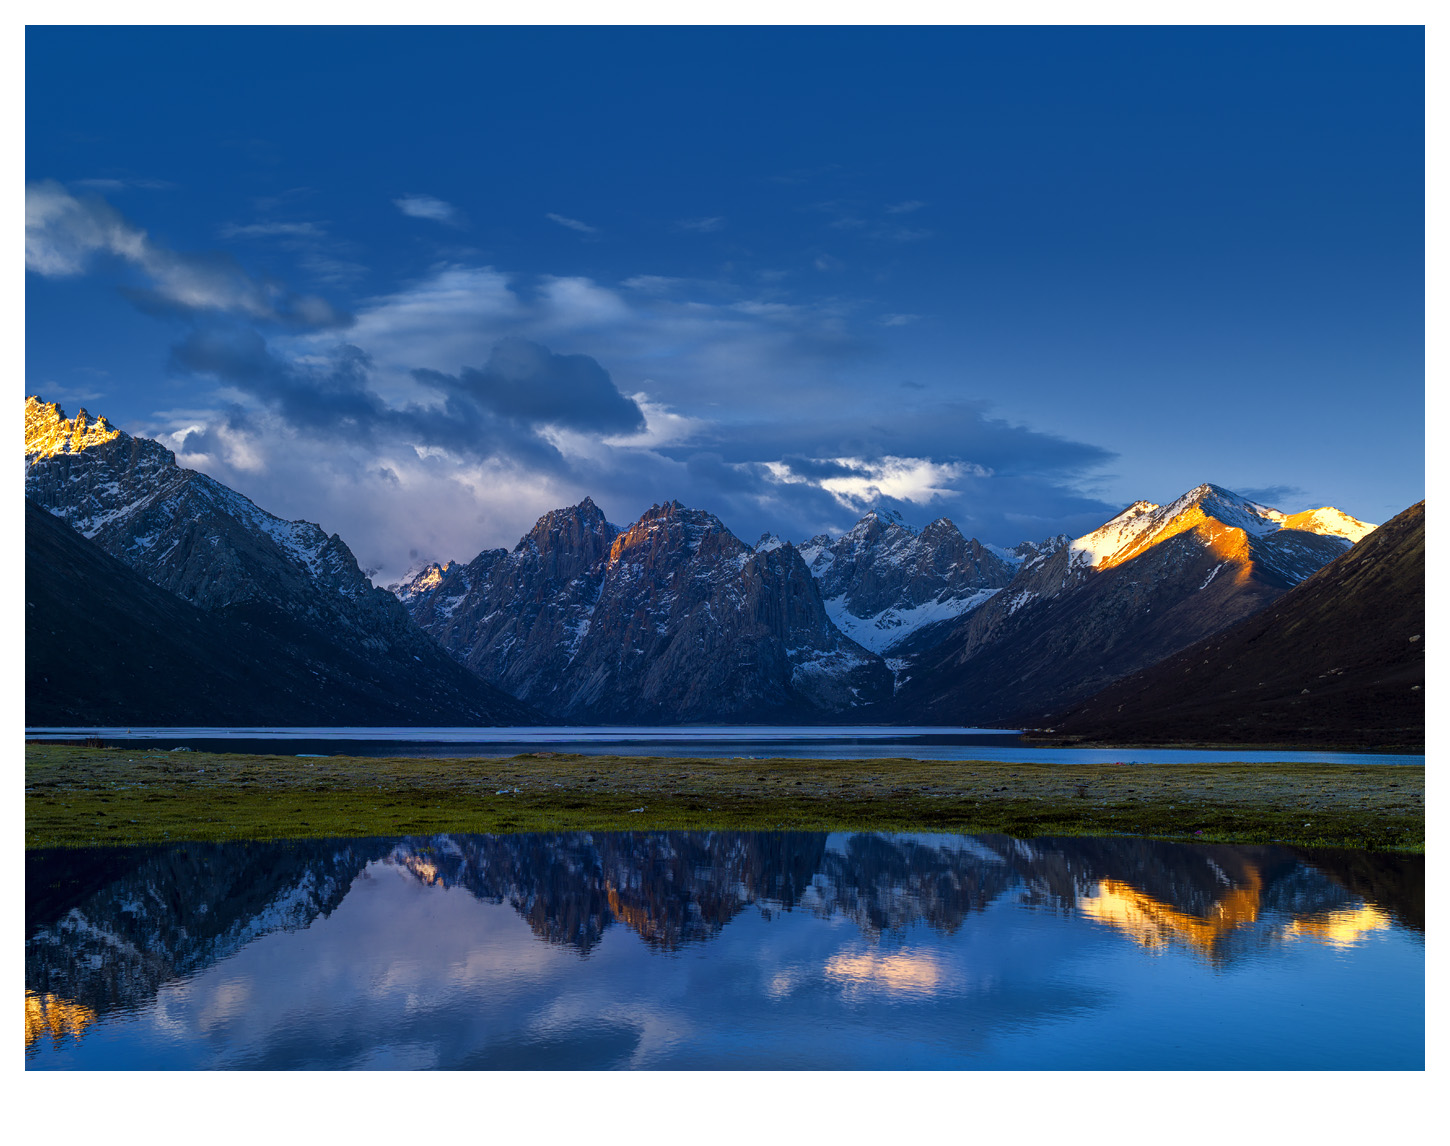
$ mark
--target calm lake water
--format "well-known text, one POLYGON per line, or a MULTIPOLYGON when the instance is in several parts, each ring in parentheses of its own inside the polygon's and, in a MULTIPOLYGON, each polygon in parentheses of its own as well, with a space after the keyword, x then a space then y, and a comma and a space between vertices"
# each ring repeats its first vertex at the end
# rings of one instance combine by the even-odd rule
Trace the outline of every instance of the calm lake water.
POLYGON ((411 837, 26 853, 26 1066, 30 1069, 205 1068, 289 1069, 920 1068, 977 1069, 1424 1069, 1424 858, 1115 839, 1014 840, 1006 837, 720 832, 411 837))
POLYGON ((126 743, 163 748, 183 747, 208 751, 321 755, 463 757, 502 756, 545 751, 601 755, 846 759, 901 757, 931 760, 992 760, 1027 763, 1196 762, 1308 762, 1424 765, 1424 756, 1314 751, 1044 748, 1025 743, 1019 730, 937 727, 811 726, 799 727, 731 726, 665 727, 552 727, 522 728, 274 728, 27 728, 27 740, 68 740, 97 737, 108 743, 126 743))

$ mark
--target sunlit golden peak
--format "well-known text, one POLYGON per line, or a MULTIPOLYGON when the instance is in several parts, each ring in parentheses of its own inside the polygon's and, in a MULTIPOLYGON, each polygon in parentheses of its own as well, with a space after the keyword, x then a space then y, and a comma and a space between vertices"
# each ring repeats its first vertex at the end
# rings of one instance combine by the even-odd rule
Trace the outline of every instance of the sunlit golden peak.
POLYGON ((1248 558, 1248 540, 1290 529, 1357 541, 1375 528, 1330 506, 1288 515, 1215 485, 1204 482, 1163 507, 1140 500, 1096 530, 1072 542, 1070 546, 1076 563, 1100 570, 1120 565, 1149 549, 1183 533, 1194 531, 1221 559, 1248 558))
POLYGON ((1333 507, 1325 507, 1304 511, 1288 516, 1285 521, 1284 528, 1302 530, 1316 533, 1343 537, 1354 543, 1373 532, 1376 526, 1359 520, 1333 507))
POLYGON ((26 398, 25 423, 27 460, 54 456, 60 454, 81 452, 121 437, 123 433, 112 428, 103 416, 92 421, 88 411, 81 407, 74 419, 67 419, 59 404, 43 402, 37 395, 26 398))

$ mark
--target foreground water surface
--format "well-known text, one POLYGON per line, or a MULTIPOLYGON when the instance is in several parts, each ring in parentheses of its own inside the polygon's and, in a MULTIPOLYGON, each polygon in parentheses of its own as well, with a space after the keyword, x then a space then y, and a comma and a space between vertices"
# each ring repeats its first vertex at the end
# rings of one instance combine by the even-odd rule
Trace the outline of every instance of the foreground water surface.
POLYGON ((1026 743, 1020 731, 955 727, 823 726, 547 727, 451 728, 385 727, 29 728, 26 739, 72 741, 89 737, 112 743, 168 749, 181 747, 204 751, 275 754, 442 757, 485 757, 544 751, 596 755, 841 759, 900 757, 928 760, 986 760, 1018 763, 1209 762, 1303 762, 1424 765, 1424 756, 1335 751, 1051 748, 1026 743))
POLYGON ((25 1056, 28 1068, 469 1069, 718 1068, 1423 1069, 1424 1060, 1424 857, 1256 846, 1184 845, 1134 839, 1038 839, 850 833, 644 832, 424 837, 26 852, 25 1056))

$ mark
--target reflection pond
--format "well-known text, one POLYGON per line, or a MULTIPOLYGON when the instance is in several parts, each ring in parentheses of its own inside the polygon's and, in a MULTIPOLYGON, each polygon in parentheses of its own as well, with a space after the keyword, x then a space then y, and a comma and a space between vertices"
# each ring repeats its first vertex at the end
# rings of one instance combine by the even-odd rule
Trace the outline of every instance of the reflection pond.
POLYGON ((423 837, 26 852, 25 1049, 27 1068, 473 1069, 715 1068, 1422 1069, 1424 1064, 1424 857, 1120 839, 1038 839, 850 833, 642 832, 423 837))

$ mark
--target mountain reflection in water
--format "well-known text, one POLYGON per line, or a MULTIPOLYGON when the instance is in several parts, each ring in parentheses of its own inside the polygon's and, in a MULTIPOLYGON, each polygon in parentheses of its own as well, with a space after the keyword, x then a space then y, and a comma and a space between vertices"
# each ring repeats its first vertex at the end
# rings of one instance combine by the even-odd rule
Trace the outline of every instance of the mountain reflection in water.
MULTIPOLYGON (((719 832, 584 833, 187 845, 170 848, 27 852, 26 1047, 30 1067, 95 1065, 354 1066, 656 1066, 1035 1065, 1039 1049, 1007 1053, 1021 1032, 1099 1013, 1126 990, 1093 961, 1170 957, 1161 974, 1241 987, 1257 975, 1278 975, 1305 946, 1339 955, 1322 973, 1342 976, 1345 958, 1374 937, 1394 936, 1404 959, 1423 973, 1423 857, 1108 839, 719 832), (941 1052, 942 1030, 899 1048, 893 1063, 860 1012, 931 1004, 918 1022, 947 1025, 953 1049, 941 1052), (377 1043, 401 1021, 357 1014, 401 975, 412 1042, 381 1057, 377 1043), (628 1018, 558 962, 569 958, 641 1002, 628 1018), (677 1034, 706 1011, 714 1025, 736 1023, 751 1051, 677 1034), (302 986, 314 975, 326 1000, 265 1001, 267 974, 302 986), (329 1029, 330 1049, 296 1027, 333 1022, 344 1011, 360 1026, 351 1040, 329 1029), (810 1035, 849 1020, 863 1044, 854 1050, 810 1035), (499 909, 526 925, 533 955, 500 922, 499 909), (559 1026, 563 994, 586 991, 571 1003, 585 1016, 559 1026), (191 1042, 157 1034, 162 1009, 171 1028, 192 1026, 191 1042), (666 1015, 650 1031, 639 1017, 654 1007, 666 1015), (1062 986, 1064 968, 1080 967, 1075 989, 1062 986)), ((1410 1067, 1423 1053, 1423 1002, 1416 1025, 1391 1039, 1410 1067)), ((1423 983, 1402 983, 1409 1017, 1423 983)), ((904 1016, 879 1014, 898 1039, 904 1016)), ((1346 1034, 1343 1066, 1353 1066, 1354 1034, 1346 1034)), ((1110 1065, 1092 1057, 1071 1066, 1110 1065)))

